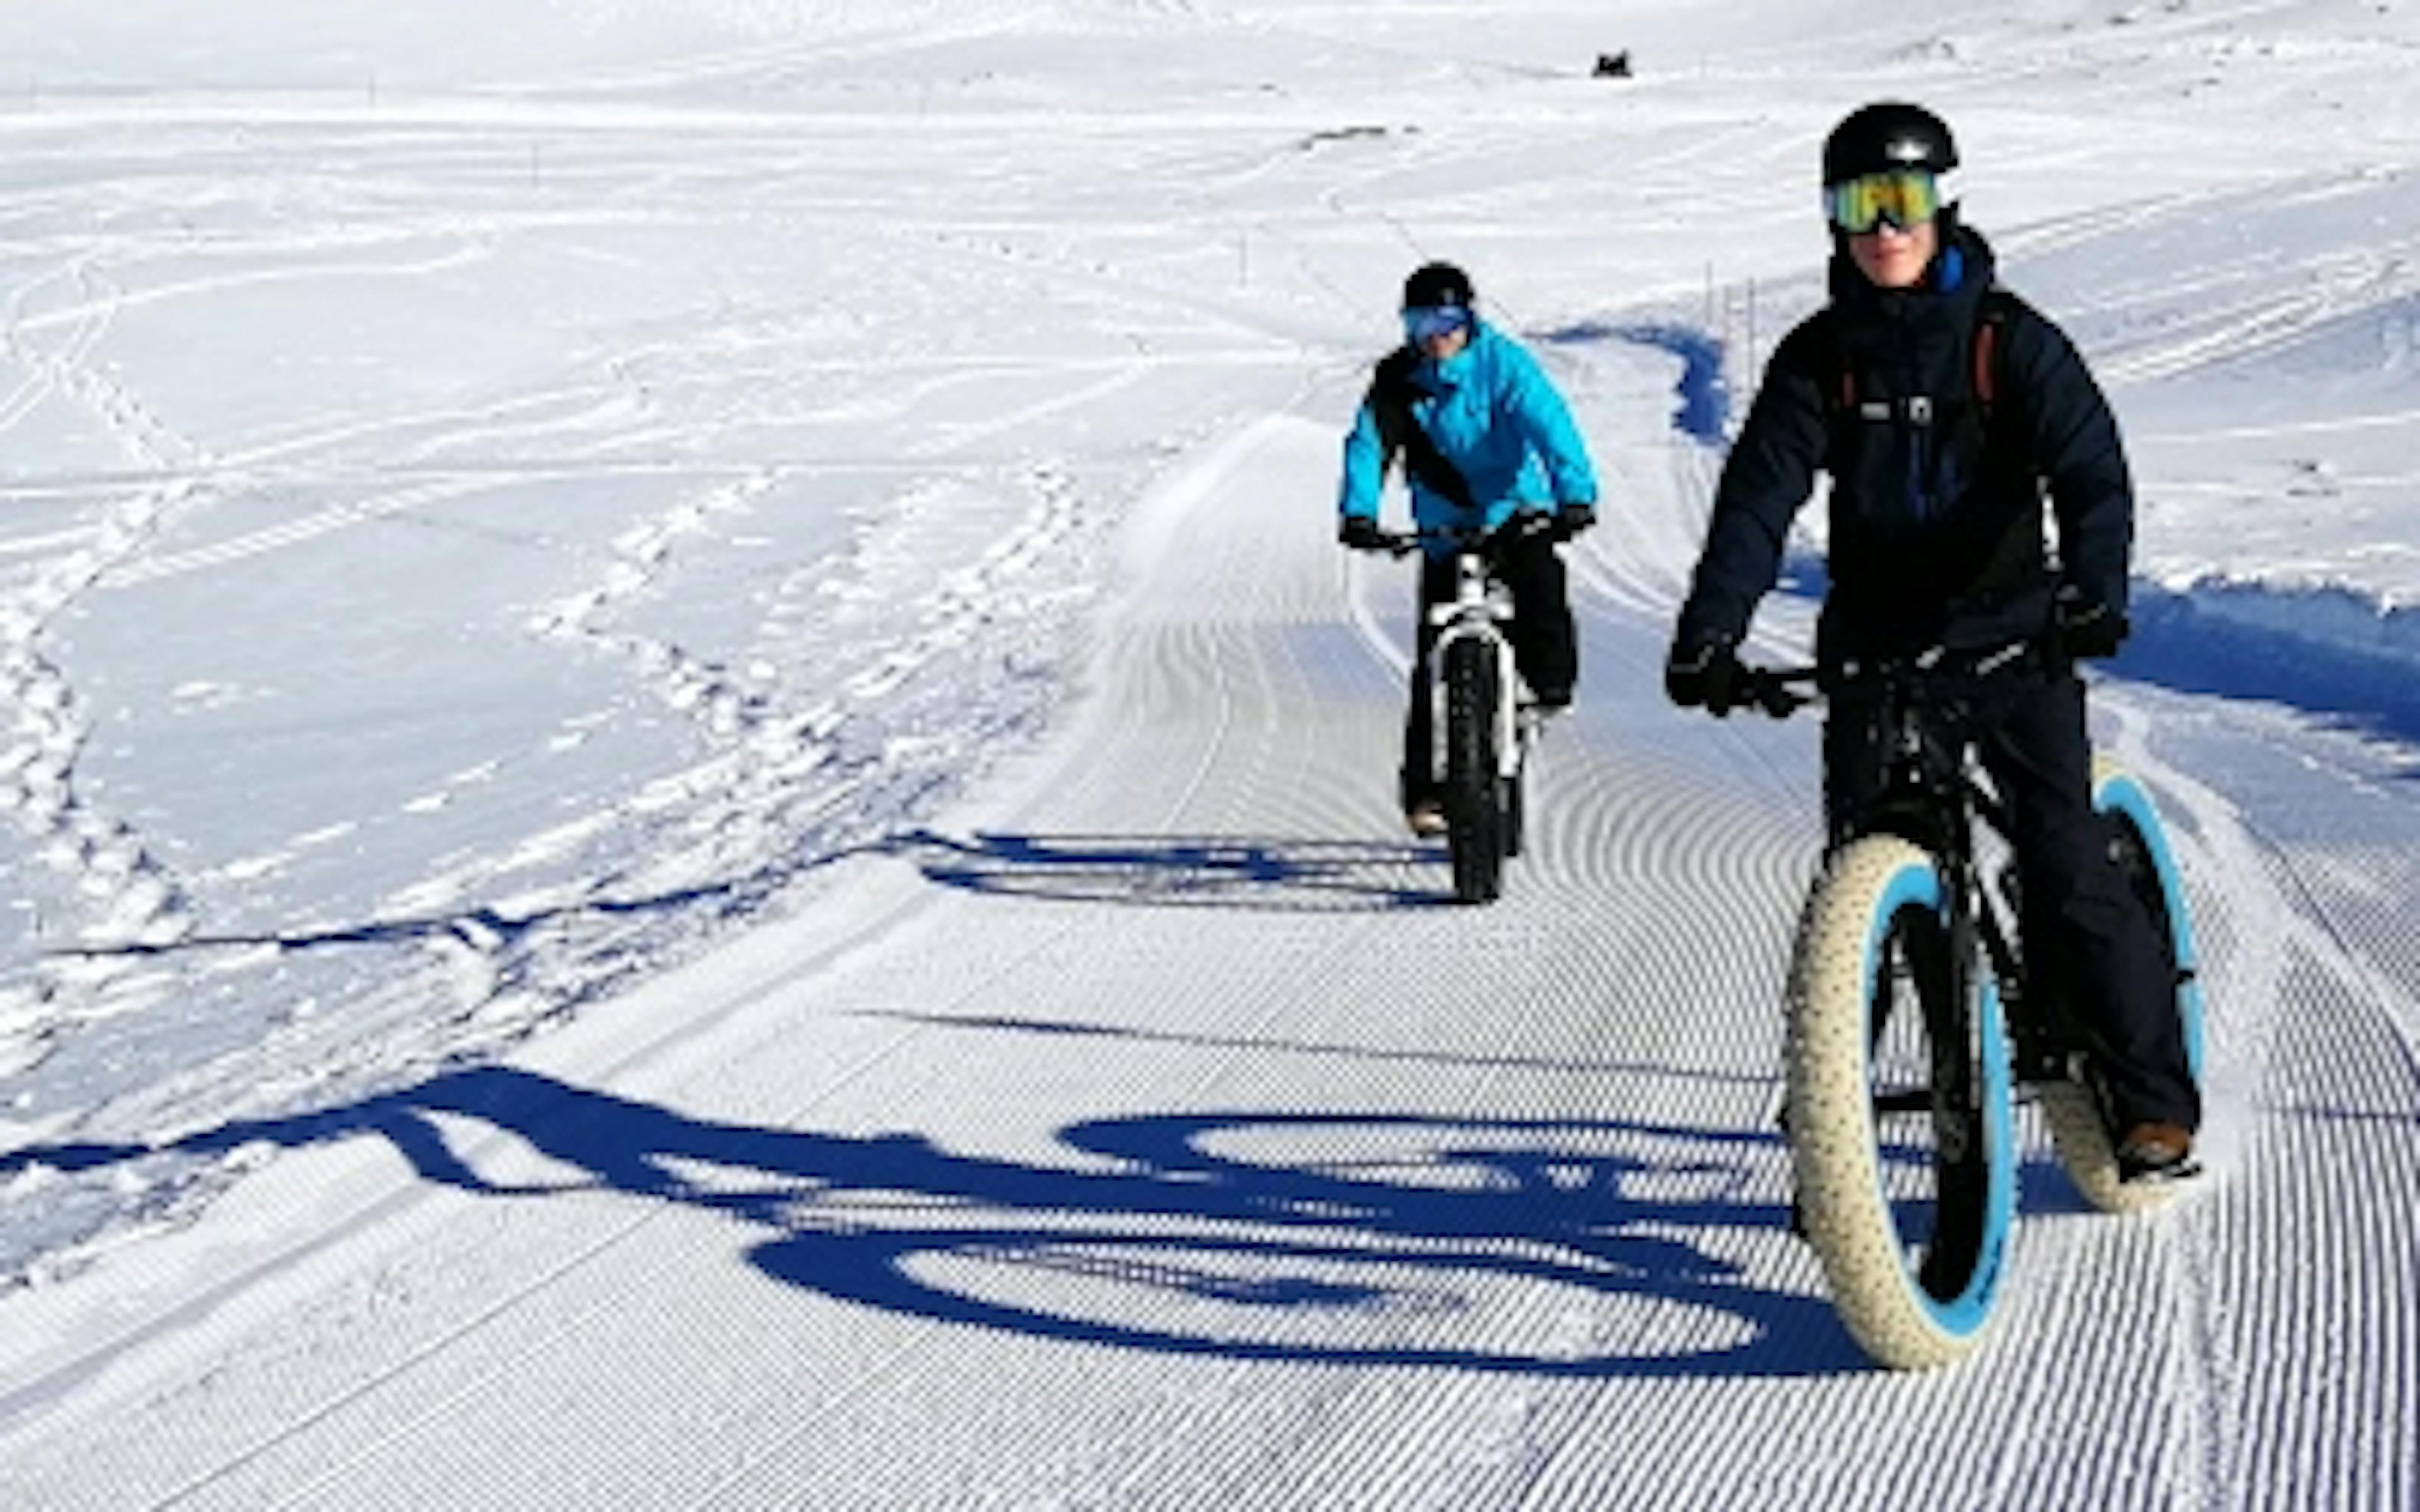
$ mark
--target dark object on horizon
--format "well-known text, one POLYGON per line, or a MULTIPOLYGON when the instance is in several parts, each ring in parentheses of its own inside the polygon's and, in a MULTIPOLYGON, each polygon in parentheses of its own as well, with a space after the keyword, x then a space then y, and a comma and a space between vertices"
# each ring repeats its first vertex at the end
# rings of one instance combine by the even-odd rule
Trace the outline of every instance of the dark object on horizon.
POLYGON ((1631 54, 1627 49, 1616 54, 1598 54, 1592 75, 1601 78, 1629 78, 1633 76, 1631 54))

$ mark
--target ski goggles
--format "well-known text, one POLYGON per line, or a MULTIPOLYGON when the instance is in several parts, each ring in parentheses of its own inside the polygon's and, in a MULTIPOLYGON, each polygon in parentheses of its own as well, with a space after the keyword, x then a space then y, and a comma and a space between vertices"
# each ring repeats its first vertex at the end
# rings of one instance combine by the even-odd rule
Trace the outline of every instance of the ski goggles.
POLYGON ((1865 234, 1885 221, 1903 231, 1931 221, 1952 196, 1948 178, 1919 169, 1906 169, 1862 176, 1825 186, 1822 193, 1824 214, 1831 224, 1850 234, 1865 234))
POLYGON ((1417 347, 1469 327, 1473 315, 1467 307, 1459 305, 1411 306, 1402 312, 1404 328, 1407 341, 1417 347))

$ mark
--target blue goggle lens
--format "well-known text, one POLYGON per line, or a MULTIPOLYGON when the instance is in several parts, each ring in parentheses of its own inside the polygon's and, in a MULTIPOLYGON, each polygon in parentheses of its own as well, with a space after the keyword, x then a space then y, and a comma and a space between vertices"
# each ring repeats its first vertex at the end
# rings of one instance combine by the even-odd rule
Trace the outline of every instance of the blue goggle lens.
POLYGON ((1466 328, 1471 324, 1471 313, 1466 307, 1456 305, 1410 307, 1403 311, 1404 327, 1407 340, 1418 346, 1466 328))

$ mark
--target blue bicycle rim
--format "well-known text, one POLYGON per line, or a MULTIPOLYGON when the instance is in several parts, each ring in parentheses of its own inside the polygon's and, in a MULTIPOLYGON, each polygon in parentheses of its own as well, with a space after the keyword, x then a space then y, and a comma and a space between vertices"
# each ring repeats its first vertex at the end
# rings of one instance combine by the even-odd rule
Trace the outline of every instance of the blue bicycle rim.
MULTIPOLYGON (((2016 1184, 2016 1150, 2011 1078, 2003 1011, 1995 983, 1987 977, 1978 996, 1978 1029, 1983 1051, 1980 1068, 1986 1165, 1983 1225, 1975 1265, 1962 1290, 1950 1299, 1936 1298, 1919 1283, 1911 1267, 1901 1267, 1909 1291, 1941 1333, 1959 1339, 1978 1334, 1990 1319, 2003 1276, 2014 1221, 2016 1184)), ((1865 1041, 1872 1043, 1871 987, 1883 961, 1883 948, 1891 923, 1902 906, 1914 905, 1940 915, 1945 905, 1938 870, 1927 864, 1902 866, 1883 890, 1867 939, 1862 979, 1868 985, 1865 1041)), ((1877 1179, 1876 1200, 1887 1222, 1892 1210, 1889 1195, 1877 1179)))
POLYGON ((2124 814, 2140 837, 2161 888, 2180 981, 2177 998, 2189 1068, 2197 1084, 2203 1077, 2205 1044, 2202 993, 2199 981, 2197 948, 2179 872, 2155 807, 2147 792, 2130 773, 2115 772, 2097 785, 2093 804, 2098 812, 2124 814))

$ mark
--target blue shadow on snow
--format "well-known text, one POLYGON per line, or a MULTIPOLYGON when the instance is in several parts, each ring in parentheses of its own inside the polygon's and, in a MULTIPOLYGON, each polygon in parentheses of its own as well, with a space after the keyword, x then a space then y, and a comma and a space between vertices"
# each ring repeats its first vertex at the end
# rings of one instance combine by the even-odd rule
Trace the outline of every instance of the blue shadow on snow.
MULTIPOLYGON (((2303 635, 2209 610, 2195 593, 2177 593, 2138 581, 2132 586, 2132 634, 2118 657, 2095 665, 2102 674, 2192 695, 2279 705, 2311 717, 2326 726, 2406 746, 2420 746, 2420 683, 2412 659, 2385 647, 2372 652, 2343 640, 2303 635)), ((1784 562, 1778 590, 1818 603, 1829 584, 1823 558, 1795 552, 1784 562)), ((2373 618, 2370 609, 2340 593, 2314 595, 2294 609, 2349 622, 2373 618)), ((2220 592, 2238 601, 2279 598, 2266 590, 2243 586, 2220 592)))
POLYGON ((1675 388, 1679 402, 1672 425, 1683 435, 1711 448, 1725 445, 1733 399, 1724 370, 1724 344, 1704 332, 1679 323, 1609 324, 1586 320, 1542 333, 1540 340, 1556 345, 1590 345, 1617 340, 1652 347, 1680 358, 1683 367, 1675 388))
POLYGON ((1205 907, 1289 912, 1335 912, 1433 907, 1454 903, 1450 890, 1409 885, 1408 869, 1424 866, 1433 876, 1447 857, 1441 845, 1372 841, 1331 841, 1246 836, 1052 835, 977 832, 963 839, 920 829, 895 847, 914 856, 928 881, 982 893, 1156 907, 1205 907))
POLYGON ((509 1067, 451 1071, 415 1087, 316 1114, 231 1123, 164 1145, 59 1144, 0 1154, 0 1181, 33 1165, 73 1173, 173 1152, 206 1157, 258 1143, 294 1149, 367 1135, 386 1138, 426 1180, 482 1195, 526 1196, 600 1189, 721 1214, 753 1231, 746 1257, 768 1276, 819 1296, 913 1317, 1090 1346, 1215 1357, 1348 1365, 1409 1365, 1577 1378, 1831 1375, 1866 1365, 1820 1298, 1746 1283, 1729 1253, 1742 1231, 1780 1231, 1785 1209, 1738 1195, 1776 1151, 1772 1134, 1609 1120, 1440 1118, 1380 1113, 1246 1112, 1150 1115, 1079 1122, 1060 1132, 1076 1161, 1063 1166, 953 1152, 916 1134, 844 1134, 706 1120, 509 1067), (1514 1282, 1553 1284, 1573 1296, 1565 1319, 1604 1318, 1604 1333, 1533 1350, 1420 1338, 1514 1282), (448 1131, 442 1119, 476 1120, 585 1176, 532 1186, 492 1182, 476 1168, 483 1137, 448 1131), (1721 1343, 1625 1353, 1640 1303, 1729 1316, 1736 1327, 1652 1332, 1721 1343), (1331 1151, 1374 1136, 1384 1157, 1295 1165, 1220 1152, 1270 1147, 1272 1136, 1331 1151), (684 1172, 713 1168, 706 1185, 684 1172))

